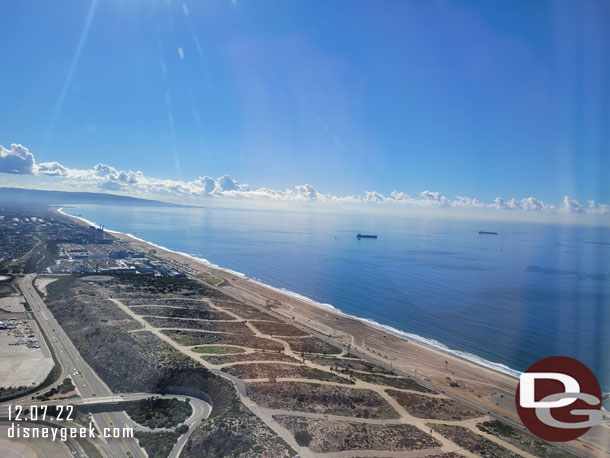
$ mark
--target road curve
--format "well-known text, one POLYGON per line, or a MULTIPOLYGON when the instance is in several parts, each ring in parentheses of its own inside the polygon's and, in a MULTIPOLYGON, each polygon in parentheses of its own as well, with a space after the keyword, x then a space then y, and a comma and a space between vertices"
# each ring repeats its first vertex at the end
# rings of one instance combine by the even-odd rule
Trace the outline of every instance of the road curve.
MULTIPOLYGON (((151 393, 136 393, 114 394, 86 362, 48 308, 34 287, 33 282, 36 274, 30 274, 18 279, 18 284, 48 342, 52 346, 63 373, 71 377, 82 400, 71 399, 50 402, 55 405, 60 403, 75 404, 100 403, 93 401, 101 399, 112 402, 135 400, 162 395, 151 393)), ((210 414, 212 406, 199 399, 181 395, 162 396, 181 399, 188 399, 193 409, 193 414, 184 423, 190 427, 188 433, 181 435, 174 447, 169 458, 177 458, 191 433, 198 424, 210 414)), ((146 454, 134 438, 101 440, 98 444, 105 456, 114 457, 146 458, 146 454)), ((93 419, 98 429, 109 428, 123 428, 135 424, 124 412, 93 413, 93 419)), ((1 411, 7 409, 8 403, 0 406, 1 411)))

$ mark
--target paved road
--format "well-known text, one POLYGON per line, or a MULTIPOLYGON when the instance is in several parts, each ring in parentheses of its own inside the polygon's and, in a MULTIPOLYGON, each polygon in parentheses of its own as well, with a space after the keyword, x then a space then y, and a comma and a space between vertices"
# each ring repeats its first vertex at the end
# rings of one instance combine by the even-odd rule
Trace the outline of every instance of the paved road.
MULTIPOLYGON (((193 411, 191 415, 183 424, 189 426, 189 432, 180 436, 168 458, 177 458, 180 454, 190 435, 199 423, 210 415, 212 409, 211 405, 198 398, 176 394, 166 395, 151 393, 136 393, 114 394, 89 366, 85 361, 42 300, 33 286, 34 275, 28 275, 18 281, 19 286, 40 324, 41 329, 48 339, 62 368, 62 378, 70 375, 81 398, 45 402, 46 404, 89 405, 109 404, 150 398, 151 396, 176 399, 189 401, 193 411)), ((106 456, 121 458, 125 457, 138 458, 146 458, 146 454, 133 438, 101 440, 103 442, 102 451, 106 456)), ((135 430, 148 431, 149 429, 136 424, 123 411, 109 411, 109 412, 93 414, 93 418, 98 428, 118 428, 131 427, 135 430)), ((9 408, 6 403, 0 407, 0 416, 9 408)))
MULTIPOLYGON (((181 435, 172 450, 168 458, 177 458, 180 454, 190 435, 201 421, 209 416, 212 410, 212 406, 203 400, 193 397, 175 394, 162 395, 155 393, 129 393, 109 396, 99 396, 88 398, 69 399, 41 402, 40 405, 102 405, 106 404, 111 405, 124 402, 135 401, 154 397, 158 398, 175 399, 189 402, 192 409, 191 415, 182 424, 189 426, 188 433, 181 435)), ((131 427, 136 431, 142 431, 146 432, 155 431, 171 431, 177 428, 157 428, 153 430, 147 427, 142 426, 136 423, 127 417, 127 426, 131 427)), ((117 412, 108 412, 109 415, 117 412)), ((0 417, 2 412, 0 408, 0 417)))
MULTIPOLYGON (((84 360, 38 294, 33 285, 34 275, 28 275, 18 280, 19 287, 37 319, 40 326, 55 351, 56 356, 65 373, 71 376, 78 392, 84 399, 96 396, 109 396, 113 394, 107 386, 94 372, 84 360)), ((129 452, 133 458, 146 458, 146 455, 133 438, 103 440, 103 451, 107 456, 120 458, 129 456, 129 452)), ((110 412, 106 413, 94 414, 93 419, 99 429, 110 428, 123 428, 129 425, 128 416, 123 412, 110 412)))

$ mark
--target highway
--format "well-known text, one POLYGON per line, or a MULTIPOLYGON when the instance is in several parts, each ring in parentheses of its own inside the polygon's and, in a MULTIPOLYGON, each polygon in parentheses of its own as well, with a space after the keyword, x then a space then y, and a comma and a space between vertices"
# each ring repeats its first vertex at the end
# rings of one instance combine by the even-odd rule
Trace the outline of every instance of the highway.
MULTIPOLYGON (((76 348, 68 337, 38 294, 33 285, 35 275, 31 274, 19 279, 18 284, 22 292, 38 322, 42 331, 47 337, 49 344, 53 347, 56 356, 66 375, 70 375, 81 397, 86 398, 101 396, 113 396, 112 392, 108 387, 95 373, 84 360, 76 348)), ((146 455, 134 438, 125 438, 121 439, 101 439, 104 454, 109 457, 121 458, 130 456, 134 458, 146 458, 146 455)), ((99 431, 105 428, 119 428, 128 427, 130 423, 128 416, 123 412, 93 413, 93 419, 99 431)))
MULTIPOLYGON (((193 411, 191 415, 183 424, 189 426, 189 432, 180 436, 168 458, 178 458, 190 435, 202 420, 208 417, 212 410, 212 406, 203 400, 193 397, 176 394, 164 395, 153 393, 126 393, 114 394, 84 360, 63 329, 56 320, 34 287, 33 282, 35 275, 31 274, 18 280, 19 286, 49 343, 53 348, 62 370, 62 376, 57 383, 61 382, 66 375, 70 375, 81 397, 70 399, 41 402, 40 405, 110 405, 153 397, 170 398, 189 401, 193 411)), ((146 454, 139 446, 134 438, 112 439, 101 439, 96 444, 102 448, 101 452, 106 456, 114 458, 146 458, 146 454)), ((132 421, 126 413, 120 410, 92 414, 94 422, 99 430, 106 428, 121 428, 129 427, 141 431, 150 431, 150 429, 139 425, 132 421)), ((0 415, 9 408, 7 403, 0 407, 0 415)))

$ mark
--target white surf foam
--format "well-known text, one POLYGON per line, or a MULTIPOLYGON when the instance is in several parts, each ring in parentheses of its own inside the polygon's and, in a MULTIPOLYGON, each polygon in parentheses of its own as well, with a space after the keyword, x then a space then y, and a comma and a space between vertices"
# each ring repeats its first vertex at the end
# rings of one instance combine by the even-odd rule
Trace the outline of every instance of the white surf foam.
MULTIPOLYGON (((131 234, 107 229, 103 229, 107 232, 118 234, 127 235, 132 238, 139 241, 169 252, 183 256, 200 263, 208 267, 220 270, 250 281, 274 291, 288 295, 317 307, 329 310, 333 312, 362 322, 397 336, 412 340, 426 346, 471 362, 515 378, 519 378, 521 372, 511 368, 503 364, 487 360, 471 353, 450 348, 437 340, 428 338, 394 328, 390 326, 379 323, 371 319, 356 316, 345 313, 331 304, 319 302, 301 294, 282 288, 275 287, 265 283, 260 280, 249 277, 243 273, 231 269, 225 268, 211 262, 207 259, 174 250, 143 239, 131 234)), ((64 212, 61 207, 57 211, 66 216, 78 219, 90 225, 97 225, 96 223, 79 216, 75 216, 64 212)))

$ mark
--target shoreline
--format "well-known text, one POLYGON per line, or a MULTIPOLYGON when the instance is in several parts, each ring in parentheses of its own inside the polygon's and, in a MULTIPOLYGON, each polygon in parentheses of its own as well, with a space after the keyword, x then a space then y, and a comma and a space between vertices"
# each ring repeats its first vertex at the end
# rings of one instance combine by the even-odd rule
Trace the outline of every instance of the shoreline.
MULTIPOLYGON (((212 275, 225 281, 219 289, 238 297, 245 302, 252 302, 284 317, 287 322, 293 321, 340 344, 347 345, 368 358, 386 364, 408 376, 430 383, 443 393, 453 395, 473 404, 500 419, 518 425, 522 425, 516 410, 515 401, 518 378, 459 355, 405 336, 405 332, 394 333, 378 323, 348 315, 328 304, 321 304, 301 295, 270 286, 229 269, 224 269, 206 260, 169 249, 130 234, 104 229, 129 248, 148 253, 151 249, 155 250, 155 257, 177 263, 197 274, 212 275)), ((589 456, 610 456, 606 437, 609 424, 605 426, 599 426, 583 437, 567 444, 579 449, 589 456)), ((81 217, 70 215, 57 208, 57 212, 81 224, 93 225, 91 221, 81 217)))
MULTIPOLYGON (((104 228, 105 231, 119 237, 128 237, 133 240, 176 255, 188 258, 195 262, 201 263, 204 267, 240 277, 242 279, 281 294, 287 295, 316 307, 323 309, 350 319, 358 320, 364 324, 389 333, 399 338, 417 343, 428 348, 463 360, 518 380, 521 372, 502 363, 487 360, 475 354, 451 348, 439 341, 395 328, 370 319, 346 313, 331 304, 320 302, 299 293, 267 284, 260 280, 249 277, 244 273, 220 266, 206 259, 175 250, 138 237, 132 234, 104 228)), ((79 220, 88 225, 98 225, 96 223, 81 217, 64 213, 63 208, 76 208, 74 207, 58 207, 57 211, 65 216, 79 220)))
MULTIPOLYGON (((240 296, 243 300, 266 304, 273 303, 273 311, 282 314, 288 321, 293 320, 339 342, 352 345, 358 351, 370 357, 384 362, 410 375, 432 384, 443 390, 464 398, 513 421, 519 422, 514 400, 518 380, 517 376, 485 365, 455 353, 447 347, 443 348, 424 343, 402 331, 392 332, 374 321, 345 314, 330 304, 322 304, 302 295, 271 286, 250 278, 240 272, 220 267, 207 260, 161 246, 132 235, 104 228, 104 230, 133 249, 147 252, 152 249, 156 250, 155 256, 172 260, 190 268, 195 272, 212 275, 222 279, 228 284, 229 291, 240 296)), ((65 213, 60 206, 55 211, 82 224, 97 225, 91 220, 65 213)))
MULTIPOLYGON (((157 257, 166 257, 189 267, 198 273, 198 269, 204 269, 203 273, 210 274, 222 279, 233 288, 245 293, 241 299, 256 302, 260 304, 270 300, 281 303, 283 299, 288 307, 273 310, 283 315, 288 320, 292 319, 332 338, 333 331, 345 337, 346 332, 337 329, 336 323, 323 323, 303 316, 303 310, 296 311, 295 307, 309 307, 324 313, 358 323, 363 329, 359 330, 358 334, 367 329, 373 334, 386 334, 404 345, 412 347, 416 346, 428 353, 432 360, 459 362, 458 366, 469 367, 470 377, 462 377, 455 364, 448 364, 441 367, 430 362, 422 365, 422 360, 415 364, 409 357, 390 354, 385 341, 380 345, 370 342, 361 336, 362 345, 354 347, 371 357, 392 364, 396 367, 417 377, 434 384, 440 388, 466 398, 515 421, 519 421, 514 401, 514 397, 521 372, 503 364, 487 360, 475 354, 453 349, 434 339, 425 337, 382 324, 370 319, 348 314, 330 304, 319 302, 298 293, 269 285, 235 270, 222 267, 202 258, 168 248, 130 234, 104 228, 108 232, 124 243, 135 245, 142 251, 157 250, 157 257), (480 386, 495 387, 493 392, 484 389, 480 392, 480 386), (455 382, 459 383, 460 387, 450 386, 455 382), (407 364, 400 364, 402 360, 408 360, 407 364), (491 383, 485 378, 495 380, 491 383), (322 330, 315 328, 321 326, 322 330)), ((58 206, 54 210, 64 216, 86 225, 96 225, 96 223, 80 216, 71 215, 63 211, 63 208, 75 208, 58 206)), ((320 313, 306 314, 320 317, 320 313)), ((351 336, 353 341, 358 340, 351 336)))

